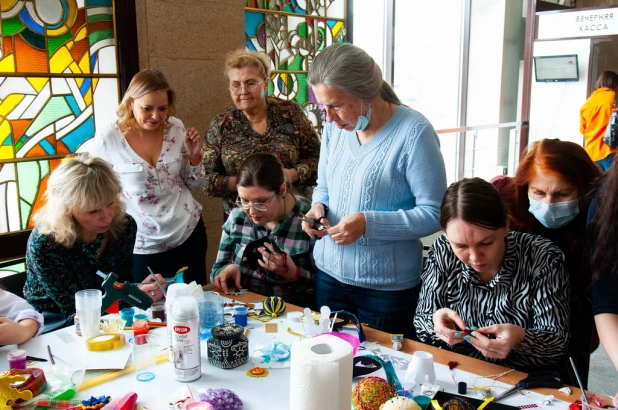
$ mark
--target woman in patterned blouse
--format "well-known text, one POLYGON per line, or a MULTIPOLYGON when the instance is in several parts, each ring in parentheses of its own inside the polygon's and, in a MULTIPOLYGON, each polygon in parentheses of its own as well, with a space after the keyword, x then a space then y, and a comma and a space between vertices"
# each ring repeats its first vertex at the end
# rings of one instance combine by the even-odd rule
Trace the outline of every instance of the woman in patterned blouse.
POLYGON ((271 154, 259 153, 250 156, 243 162, 238 173, 238 207, 234 208, 224 225, 218 255, 211 274, 212 282, 220 289, 227 293, 230 287, 247 288, 251 291, 268 296, 282 296, 285 301, 301 306, 314 307, 313 286, 314 269, 311 254, 314 242, 302 229, 302 215, 310 209, 309 200, 294 196, 286 179, 283 165, 278 158, 271 154), (255 252, 255 257, 251 259, 251 252, 255 252))
MULTIPOLYGON (((135 241, 136 227, 134 219, 125 213, 125 206, 120 198, 121 186, 116 174, 105 161, 85 153, 64 159, 58 168, 52 172, 48 182, 44 205, 35 216, 36 225, 29 238, 26 255, 27 279, 24 288, 24 297, 35 309, 44 315, 47 329, 48 321, 67 325, 75 311, 75 292, 85 289, 101 289, 102 280, 96 273, 97 269, 105 273, 115 272, 122 281, 132 281, 132 254, 135 241)), ((163 294, 150 275, 140 287, 155 301, 161 299, 163 294)))
POLYGON ((176 100, 174 92, 161 72, 154 70, 143 70, 134 76, 117 111, 118 120, 98 132, 93 153, 109 162, 119 175, 128 212, 137 222, 138 229, 134 250, 134 282, 140 282, 151 270, 171 277, 181 267, 188 266, 184 273, 184 279, 186 283, 194 280, 201 284, 206 284, 206 261, 207 237, 201 214, 202 208, 189 191, 201 188, 205 175, 201 153, 201 137, 194 128, 185 129, 182 122, 174 117, 176 100))
POLYGON ((237 195, 237 173, 241 164, 249 155, 259 152, 266 152, 276 154, 284 164, 287 180, 291 182, 298 193, 310 199, 312 188, 315 184, 320 147, 320 141, 312 125, 296 102, 265 96, 269 80, 269 60, 267 56, 260 53, 239 49, 228 55, 225 72, 234 106, 212 119, 204 144, 204 164, 206 168, 206 178, 203 188, 207 195, 223 198, 223 208, 227 215, 234 206, 237 195))
POLYGON ((550 241, 539 236, 511 231, 505 207, 497 191, 490 183, 478 178, 460 180, 448 188, 441 205, 440 225, 446 234, 437 239, 431 248, 423 271, 421 292, 414 322, 418 338, 426 343, 448 347, 459 353, 526 371, 557 366, 567 349, 569 325, 568 296, 569 284, 562 251, 550 241))

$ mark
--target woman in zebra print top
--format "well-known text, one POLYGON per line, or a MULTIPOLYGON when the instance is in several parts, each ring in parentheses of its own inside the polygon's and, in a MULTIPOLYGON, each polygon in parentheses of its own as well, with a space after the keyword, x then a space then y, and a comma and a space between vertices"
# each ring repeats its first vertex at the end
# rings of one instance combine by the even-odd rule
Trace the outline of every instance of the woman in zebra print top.
POLYGON ((441 205, 441 227, 446 233, 433 244, 424 267, 421 292, 414 322, 418 338, 425 343, 447 347, 459 353, 526 371, 541 367, 556 365, 565 354, 568 342, 569 314, 568 305, 569 283, 562 251, 550 241, 539 236, 510 231, 506 209, 496 189, 489 183, 479 178, 459 180, 448 188, 441 205))

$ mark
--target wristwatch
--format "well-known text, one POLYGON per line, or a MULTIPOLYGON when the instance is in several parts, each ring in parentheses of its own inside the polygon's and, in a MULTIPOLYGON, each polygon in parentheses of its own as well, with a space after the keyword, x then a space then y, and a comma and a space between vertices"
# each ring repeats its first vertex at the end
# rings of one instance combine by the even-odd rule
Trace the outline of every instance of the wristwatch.
MULTIPOLYGON (((319 203, 323 205, 324 209, 324 213, 323 217, 327 217, 329 211, 329 207, 325 204, 323 203, 319 203)), ((319 219, 318 220, 319 222, 319 219)))

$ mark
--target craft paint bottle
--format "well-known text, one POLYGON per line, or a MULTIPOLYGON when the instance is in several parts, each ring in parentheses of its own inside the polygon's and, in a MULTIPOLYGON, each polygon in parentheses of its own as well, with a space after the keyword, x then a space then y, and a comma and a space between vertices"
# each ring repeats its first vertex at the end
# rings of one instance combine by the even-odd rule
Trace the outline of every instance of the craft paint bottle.
POLYGON ((199 312, 197 302, 193 296, 182 296, 175 299, 172 308, 172 319, 167 321, 172 325, 172 351, 174 359, 173 363, 175 371, 175 380, 182 382, 190 382, 201 378, 201 351, 199 329, 199 312))
POLYGON ((7 355, 7 359, 9 363, 10 369, 17 369, 21 370, 26 369, 27 363, 26 354, 25 350, 19 349, 21 350, 16 350, 10 351, 7 355))
POLYGON ((167 335, 168 357, 168 361, 172 363, 174 362, 173 352, 172 347, 173 333, 172 326, 172 310, 173 304, 176 298, 182 296, 186 296, 190 295, 190 293, 188 285, 184 283, 175 283, 170 285, 169 284, 166 294, 165 310, 167 321, 167 335))

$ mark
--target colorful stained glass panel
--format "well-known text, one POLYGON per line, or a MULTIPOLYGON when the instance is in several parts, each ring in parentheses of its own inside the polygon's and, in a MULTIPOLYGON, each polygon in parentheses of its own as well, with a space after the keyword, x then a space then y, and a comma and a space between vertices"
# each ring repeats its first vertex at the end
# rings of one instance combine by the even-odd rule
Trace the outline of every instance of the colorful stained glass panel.
POLYGON ((0 72, 93 74, 98 73, 117 74, 112 0, 86 0, 88 1, 65 0, 21 1, 2 1, 0 5, 2 45, 0 57, 0 72), (101 58, 101 52, 114 56, 111 61, 107 58, 101 58))
POLYGON ((261 9, 314 16, 318 16, 345 19, 345 0, 245 0, 245 7, 250 8, 261 9))

